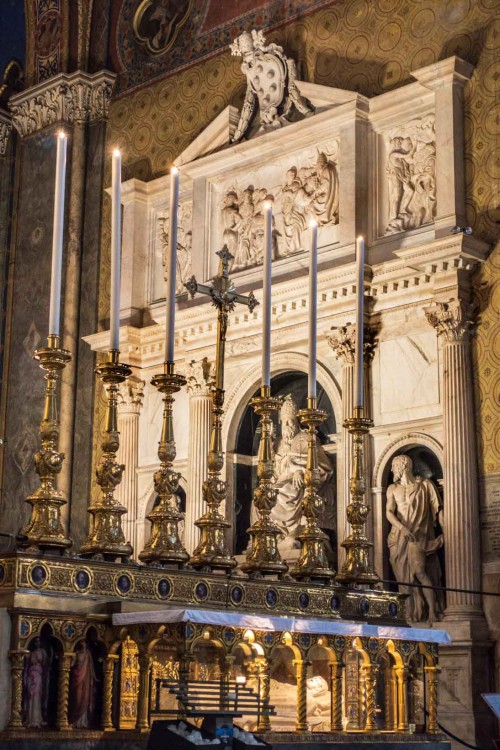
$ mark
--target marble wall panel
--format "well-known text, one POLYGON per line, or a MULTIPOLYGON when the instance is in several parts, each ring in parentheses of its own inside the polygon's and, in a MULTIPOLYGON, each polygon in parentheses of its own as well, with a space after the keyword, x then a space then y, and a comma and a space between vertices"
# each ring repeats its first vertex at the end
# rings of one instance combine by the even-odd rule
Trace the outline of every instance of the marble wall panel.
POLYGON ((425 407, 439 403, 439 381, 437 339, 431 330, 429 333, 416 333, 380 342, 379 368, 380 398, 380 411, 384 414, 390 414, 394 421, 401 421, 396 412, 408 413, 420 407, 425 407))

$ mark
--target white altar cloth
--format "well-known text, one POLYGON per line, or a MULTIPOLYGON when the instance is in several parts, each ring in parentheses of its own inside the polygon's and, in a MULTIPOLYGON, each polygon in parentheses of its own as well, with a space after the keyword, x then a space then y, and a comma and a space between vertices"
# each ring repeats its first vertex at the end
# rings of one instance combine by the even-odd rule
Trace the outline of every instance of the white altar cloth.
POLYGON ((452 643, 449 634, 443 630, 384 625, 377 625, 359 622, 340 620, 323 620, 298 617, 276 617, 233 612, 198 609, 165 608, 160 610, 120 613, 116 613, 112 615, 114 625, 130 625, 135 624, 188 622, 210 625, 220 625, 260 630, 339 635, 355 637, 361 636, 442 644, 452 643))

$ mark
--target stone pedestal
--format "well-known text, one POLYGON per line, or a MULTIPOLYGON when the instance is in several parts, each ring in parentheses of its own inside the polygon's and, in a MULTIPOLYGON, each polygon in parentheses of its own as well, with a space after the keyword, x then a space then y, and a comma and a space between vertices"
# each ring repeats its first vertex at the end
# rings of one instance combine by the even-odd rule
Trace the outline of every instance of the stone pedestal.
POLYGON ((187 551, 191 554, 198 545, 199 537, 199 530, 194 524, 206 511, 203 500, 202 485, 207 476, 207 460, 209 447, 211 423, 211 409, 212 405, 211 390, 214 380, 212 366, 206 358, 199 363, 191 362, 186 370, 187 388, 190 397, 187 490, 184 545, 187 551))
POLYGON ((139 445, 139 421, 140 411, 143 401, 145 382, 133 376, 120 385, 118 405, 118 428, 120 435, 120 445, 117 458, 118 463, 126 465, 121 483, 116 488, 115 495, 119 503, 128 509, 123 519, 123 528, 125 539, 131 543, 134 550, 134 557, 140 552, 137 521, 138 515, 138 498, 137 471, 139 459, 138 451, 139 445))

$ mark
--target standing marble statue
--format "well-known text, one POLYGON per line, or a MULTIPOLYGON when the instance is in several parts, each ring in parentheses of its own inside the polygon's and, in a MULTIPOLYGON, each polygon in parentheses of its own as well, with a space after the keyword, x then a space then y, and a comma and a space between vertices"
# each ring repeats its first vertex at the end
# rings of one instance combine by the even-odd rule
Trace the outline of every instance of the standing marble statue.
MULTIPOLYGON (((435 536, 436 520, 442 525, 442 512, 437 491, 430 480, 414 476, 412 459, 408 456, 400 455, 393 459, 391 468, 395 482, 387 488, 386 516, 392 526, 388 539, 391 565, 397 580, 402 583, 420 583, 426 586, 441 586, 441 570, 436 552, 443 544, 443 535, 435 536)), ((407 604, 407 615, 409 620, 416 622, 426 619, 431 623, 437 620, 440 600, 435 591, 429 588, 415 588, 401 585, 399 589, 410 594, 407 604), (427 617, 425 617, 425 602, 427 606, 427 617)))
MULTIPOLYGON (((304 495, 305 482, 304 478, 307 460, 308 433, 301 430, 297 418, 297 406, 293 398, 287 397, 284 402, 281 411, 281 436, 274 447, 276 484, 278 491, 277 502, 271 513, 271 518, 282 531, 283 536, 279 544, 280 553, 284 560, 294 559, 300 549, 300 542, 297 537, 304 528, 302 502, 304 495)), ((336 526, 335 490, 333 480, 334 472, 330 459, 318 441, 318 464, 320 479, 318 490, 324 501, 324 509, 319 521, 320 527, 327 532, 334 533, 336 526)), ((251 519, 252 525, 258 517, 252 503, 251 519)), ((333 560, 333 552, 330 548, 329 552, 333 560)))
POLYGON ((256 105, 258 102, 260 118, 260 131, 264 130, 268 127, 281 127, 294 106, 301 115, 308 115, 312 110, 311 106, 303 99, 296 85, 296 72, 294 60, 286 57, 282 47, 273 43, 266 45, 265 37, 261 31, 252 30, 252 32, 243 32, 230 46, 232 54, 243 58, 241 68, 247 79, 247 90, 239 122, 232 139, 235 142, 241 139, 250 125, 256 105))

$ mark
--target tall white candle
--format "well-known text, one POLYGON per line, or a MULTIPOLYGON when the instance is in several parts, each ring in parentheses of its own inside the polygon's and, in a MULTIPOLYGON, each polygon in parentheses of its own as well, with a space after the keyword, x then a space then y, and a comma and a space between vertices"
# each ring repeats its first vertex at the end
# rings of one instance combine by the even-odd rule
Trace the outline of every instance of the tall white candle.
POLYGON ((308 398, 316 398, 317 394, 316 377, 317 347, 317 252, 318 226, 316 220, 311 220, 309 224, 310 230, 310 252, 309 275, 309 349, 308 372, 308 398))
POLYGON ((166 305, 166 329, 165 362, 174 362, 175 326, 176 282, 176 268, 178 224, 179 182, 179 174, 178 169, 174 166, 171 171, 169 214, 169 241, 167 261, 167 282, 166 305))
POLYGON ((110 350, 119 350, 120 308, 121 252, 121 154, 119 150, 115 149, 112 156, 112 207, 111 230, 111 273, 110 296, 110 350))
POLYGON ((355 349, 355 373, 354 406, 362 409, 364 405, 364 392, 363 388, 364 382, 363 357, 364 341, 364 267, 365 245, 364 237, 361 236, 356 239, 356 326, 355 349))
POLYGON ((49 321, 49 334, 60 336, 60 311, 63 244, 64 222, 65 185, 66 167, 67 141, 66 134, 62 131, 58 134, 57 141, 56 172, 54 212, 52 256, 49 321))
POLYGON ((263 292, 263 319, 262 386, 270 386, 271 335, 271 287, 272 265, 272 205, 267 202, 264 205, 264 269, 263 292))

